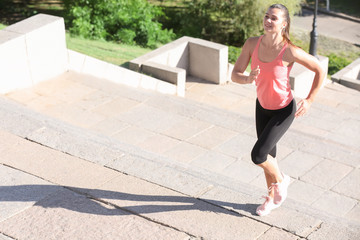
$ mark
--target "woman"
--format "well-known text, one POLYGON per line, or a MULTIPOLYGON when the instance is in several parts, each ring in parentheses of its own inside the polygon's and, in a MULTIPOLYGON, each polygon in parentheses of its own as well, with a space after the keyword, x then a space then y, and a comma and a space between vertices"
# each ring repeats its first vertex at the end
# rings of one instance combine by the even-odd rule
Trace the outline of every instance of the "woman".
POLYGON ((232 81, 241 84, 250 84, 255 82, 257 89, 256 112, 256 127, 258 139, 253 148, 251 153, 252 161, 259 166, 263 168, 269 192, 264 203, 257 208, 256 212, 260 217, 268 214, 274 209, 280 206, 287 196, 287 189, 290 182, 290 177, 281 172, 277 163, 276 156, 276 144, 284 134, 290 126, 295 117, 303 116, 309 109, 315 97, 321 86, 324 74, 317 59, 291 43, 289 38, 290 22, 289 14, 287 9, 284 5, 278 4, 274 4, 269 7, 266 13, 263 21, 264 35, 247 39, 244 45, 241 53, 234 66, 232 74, 232 81), (312 87, 306 99, 300 101, 297 108, 291 91, 289 79, 289 74, 292 67, 295 62, 301 64, 315 73, 312 87), (244 72, 249 63, 251 57, 251 71, 248 77, 244 72))

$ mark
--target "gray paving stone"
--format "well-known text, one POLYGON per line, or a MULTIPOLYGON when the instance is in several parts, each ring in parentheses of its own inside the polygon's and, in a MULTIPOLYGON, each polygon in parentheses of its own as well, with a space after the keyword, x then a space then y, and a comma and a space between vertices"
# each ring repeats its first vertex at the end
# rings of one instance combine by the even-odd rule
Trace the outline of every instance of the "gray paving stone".
POLYGON ((330 189, 349 173, 349 172, 353 170, 353 168, 349 166, 333 161, 328 160, 324 160, 321 162, 308 172, 304 175, 299 178, 304 181, 321 187, 325 189, 330 189))
POLYGON ((345 217, 353 221, 355 221, 360 224, 360 204, 358 201, 357 205, 346 214, 345 217))
POLYGON ((316 231, 309 235, 307 239, 312 240, 320 240, 324 239, 331 240, 345 239, 350 240, 355 240, 360 239, 360 230, 356 229, 349 228, 338 223, 337 224, 327 223, 322 223, 320 228, 316 231))
POLYGON ((174 226, 181 231, 189 233, 200 238, 209 239, 255 239, 270 227, 269 226, 241 216, 226 210, 199 200, 178 193, 162 187, 153 185, 127 176, 123 176, 107 183, 101 188, 105 191, 91 191, 90 194, 119 206, 123 206, 127 209, 169 226, 174 226))
POLYGON ((99 139, 95 139, 95 135, 91 135, 84 134, 81 130, 77 130, 72 128, 71 127, 72 131, 67 130, 65 125, 63 129, 61 125, 56 127, 44 127, 33 132, 27 136, 31 140, 45 145, 52 148, 90 161, 104 165, 108 162, 121 156, 125 154, 121 150, 113 149, 109 149, 106 145, 109 140, 103 138, 99 139))
POLYGON ((170 127, 165 131, 163 133, 168 136, 176 138, 181 140, 185 140, 190 138, 194 136, 211 127, 212 126, 210 123, 202 121, 197 119, 191 118, 187 118, 182 121, 170 127))
POLYGON ((321 188, 311 184, 296 180, 289 186, 288 191, 288 197, 302 203, 309 204, 309 205, 317 200, 325 191, 325 190, 321 188))
POLYGON ((124 129, 130 126, 129 124, 125 123, 113 118, 108 118, 91 126, 90 127, 89 129, 97 132, 101 134, 103 134, 107 136, 112 136, 124 129))
POLYGON ((272 227, 267 232, 266 231, 264 235, 260 236, 259 240, 276 240, 281 239, 294 240, 298 240, 298 236, 296 236, 290 233, 278 228, 272 227))
POLYGON ((38 201, 55 192, 61 188, 48 182, 23 172, 14 169, 6 166, 0 165, 0 213, 0 222, 5 220, 32 206, 38 201))
POLYGON ((112 101, 116 98, 116 96, 100 90, 96 90, 84 96, 79 100, 73 103, 77 106, 87 110, 92 110, 101 105, 108 103, 112 101))
POLYGON ((163 239, 186 239, 191 237, 187 234, 144 219, 119 209, 108 206, 96 201, 88 199, 83 196, 79 195, 68 190, 62 190, 53 195, 53 196, 38 202, 35 206, 24 211, 9 219, 0 223, 0 231, 17 239, 34 239, 38 240, 45 239, 163 239))
POLYGON ((15 239, 8 236, 6 236, 0 233, 0 240, 12 240, 15 239))
POLYGON ((227 174, 225 173, 227 172, 223 170, 228 167, 228 166, 236 161, 236 159, 220 153, 213 151, 209 151, 195 159, 191 162, 191 165, 194 166, 198 167, 214 172, 223 173, 227 174))
POLYGON ((299 151, 294 151, 292 153, 279 163, 279 165, 280 169, 288 175, 292 177, 297 179, 305 174, 320 162, 323 160, 323 159, 315 155, 306 153, 299 151))
POLYGON ((125 112, 135 107, 140 104, 142 103, 140 102, 129 99, 121 97, 118 97, 108 102, 106 102, 90 110, 92 111, 92 112, 103 115, 107 117, 113 117, 117 115, 122 112, 125 112))
POLYGON ((263 172, 263 171, 260 167, 256 166, 251 162, 253 161, 236 160, 236 162, 232 163, 222 171, 221 170, 221 174, 242 182, 247 183, 248 183, 255 179, 259 174, 263 172))
POLYGON ((221 127, 215 126, 211 126, 213 127, 208 128, 202 132, 186 140, 186 141, 190 143, 195 144, 204 148, 211 149, 217 146, 222 144, 230 139, 236 135, 237 133, 233 131, 221 127))
POLYGON ((142 128, 141 127, 133 126, 129 125, 129 127, 125 128, 118 132, 113 135, 114 138, 122 142, 128 143, 129 144, 136 145, 142 142, 151 137, 156 135, 157 134, 153 132, 142 128))
POLYGON ((314 207, 323 211, 325 211, 333 215, 339 216, 343 216, 351 210, 359 202, 355 200, 330 191, 327 191, 316 200, 312 205, 314 207))
POLYGON ((146 151, 152 152, 154 153, 161 154, 167 151, 180 144, 182 142, 181 141, 161 134, 158 134, 151 136, 143 141, 135 145, 146 151))
POLYGON ((256 141, 257 140, 255 136, 250 136, 246 134, 240 133, 235 136, 229 140, 218 146, 213 150, 215 150, 227 155, 237 158, 241 158, 247 155, 250 155, 252 149, 256 141))
POLYGON ((264 217, 260 217, 255 214, 256 209, 261 203, 262 205, 263 200, 250 195, 244 194, 227 189, 218 187, 212 189, 200 197, 214 204, 225 207, 257 220, 279 228, 284 229, 289 232, 298 236, 306 237, 312 232, 320 225, 322 221, 311 216, 303 213, 283 206, 275 210, 270 214, 264 217))
POLYGON ((360 200, 360 169, 355 169, 347 175, 344 179, 340 181, 340 183, 333 187, 332 190, 338 193, 360 200))
POLYGON ((186 164, 188 164, 196 158, 204 154, 210 150, 208 150, 203 148, 186 142, 180 142, 180 143, 167 151, 163 154, 173 160, 186 164))

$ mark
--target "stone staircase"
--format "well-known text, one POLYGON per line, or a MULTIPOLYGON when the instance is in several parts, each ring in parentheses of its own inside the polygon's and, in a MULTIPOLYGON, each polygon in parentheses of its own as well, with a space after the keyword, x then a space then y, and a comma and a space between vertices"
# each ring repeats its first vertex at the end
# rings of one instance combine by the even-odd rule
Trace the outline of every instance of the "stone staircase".
POLYGON ((261 201, 261 195, 266 193, 265 184, 262 171, 251 163, 250 154, 252 146, 256 140, 253 119, 254 86, 230 84, 218 86, 196 79, 187 83, 187 99, 124 86, 91 76, 69 71, 54 79, 40 83, 31 88, 14 91, 1 98, 0 110, 2 117, 0 127, 29 140, 69 154, 148 181, 258 220, 264 223, 284 229, 300 237, 325 236, 349 236, 350 240, 358 236, 359 221, 355 214, 359 207, 358 190, 353 194, 343 190, 342 186, 356 177, 360 163, 358 156, 357 139, 348 139, 345 144, 342 139, 330 138, 327 130, 334 127, 334 122, 351 118, 355 121, 357 108, 353 113, 347 112, 342 98, 359 99, 355 93, 338 85, 325 87, 312 111, 306 118, 296 121, 279 145, 279 154, 280 166, 293 178, 289 190, 289 199, 268 217, 260 218, 254 215, 256 207, 261 201), (321 179, 316 179, 311 172, 323 170, 335 174, 330 185, 322 184, 330 179, 320 174, 321 179), (324 118, 325 113, 333 115, 331 120, 319 127, 315 119, 324 118), (329 104, 334 105, 342 104, 342 113, 331 112, 329 104), (338 97, 336 101, 328 102, 327 98, 336 91, 338 97), (333 197, 334 201, 321 205, 327 196, 333 197), (233 93, 242 99, 237 102, 232 97, 226 98, 233 93), (323 168, 317 168, 322 164, 323 168))

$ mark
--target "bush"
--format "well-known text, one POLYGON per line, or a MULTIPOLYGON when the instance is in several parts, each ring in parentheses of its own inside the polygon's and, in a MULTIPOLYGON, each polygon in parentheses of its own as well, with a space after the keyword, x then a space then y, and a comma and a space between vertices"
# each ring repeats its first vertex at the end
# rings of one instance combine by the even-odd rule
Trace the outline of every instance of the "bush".
POLYGON ((174 36, 172 31, 162 29, 162 25, 155 20, 163 14, 160 8, 151 5, 145 0, 64 0, 66 15, 66 22, 69 27, 70 33, 90 39, 102 39, 121 42, 128 44, 133 44, 135 43, 139 45, 153 48, 158 46, 158 44, 165 43, 171 41, 174 36))
POLYGON ((328 71, 328 75, 332 75, 339 71, 351 63, 352 62, 346 59, 347 58, 340 57, 335 54, 332 53, 327 56, 329 59, 328 71))
POLYGON ((281 3, 288 7, 291 16, 300 10, 300 2, 303 0, 281 0, 277 1, 267 0, 195 0, 191 1, 187 0, 183 0, 183 7, 177 8, 167 8, 167 12, 169 19, 164 19, 165 24, 175 29, 178 35, 186 35, 205 39, 230 45, 239 46, 243 45, 246 39, 252 36, 262 34, 263 30, 262 21, 268 7, 272 4, 277 3, 281 3))

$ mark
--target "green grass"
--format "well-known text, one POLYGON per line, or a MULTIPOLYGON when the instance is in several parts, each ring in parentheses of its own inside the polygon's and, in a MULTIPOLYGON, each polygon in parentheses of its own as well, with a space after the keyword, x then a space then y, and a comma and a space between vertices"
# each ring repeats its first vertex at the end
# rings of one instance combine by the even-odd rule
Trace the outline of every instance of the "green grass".
POLYGON ((6 27, 6 25, 0 23, 0 30, 6 27))
POLYGON ((139 46, 135 46, 103 41, 104 40, 92 40, 84 39, 79 37, 73 36, 67 33, 66 38, 67 47, 72 50, 85 54, 104 61, 112 63, 116 65, 121 65, 128 68, 128 62, 133 59, 151 51, 151 49, 147 48, 143 48, 139 46))

